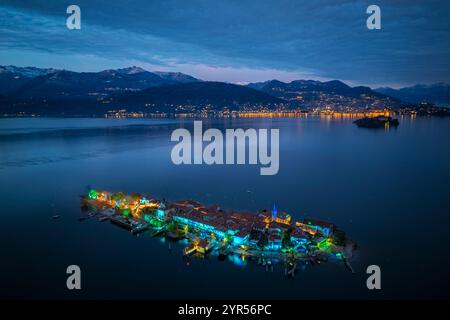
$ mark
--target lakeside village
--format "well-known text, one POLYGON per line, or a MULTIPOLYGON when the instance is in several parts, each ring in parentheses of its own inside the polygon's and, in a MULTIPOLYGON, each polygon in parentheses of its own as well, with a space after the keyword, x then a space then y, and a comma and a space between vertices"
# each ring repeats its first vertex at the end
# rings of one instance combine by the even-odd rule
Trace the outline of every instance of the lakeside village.
POLYGON ((283 264, 286 276, 294 276, 298 266, 307 264, 316 265, 329 260, 340 261, 353 273, 353 270, 349 262, 356 245, 347 239, 346 235, 332 223, 305 218, 294 222, 290 215, 284 212, 278 212, 274 203, 272 210, 262 210, 258 212, 240 212, 223 210, 217 205, 207 206, 192 200, 184 200, 171 202, 137 194, 131 194, 102 192, 89 188, 87 194, 81 196, 81 208, 88 214, 79 219, 80 221, 90 218, 95 218, 99 221, 108 221, 129 231, 133 234, 144 233, 175 241, 184 239, 187 245, 182 251, 188 265, 190 256, 205 257, 211 254, 218 255, 219 260, 230 259, 252 260, 265 267, 267 271, 273 271, 274 264, 283 264))
POLYGON ((128 111, 126 108, 109 110, 104 114, 105 118, 165 118, 294 118, 319 117, 326 120, 333 119, 350 119, 383 117, 393 117, 395 116, 415 118, 419 116, 430 116, 443 117, 450 116, 450 108, 440 107, 424 102, 416 105, 405 105, 399 108, 394 108, 386 106, 360 106, 356 107, 352 105, 337 105, 333 103, 319 104, 318 106, 307 108, 296 108, 288 107, 283 104, 270 108, 264 105, 256 106, 243 106, 237 110, 233 110, 228 108, 216 109, 213 105, 199 106, 185 106, 169 105, 170 108, 176 110, 176 112, 170 112, 158 111, 146 112, 142 111, 136 112, 128 111))
MULTIPOLYGON (((152 111, 129 111, 126 107, 108 110, 103 114, 86 114, 72 115, 78 117, 103 117, 107 119, 150 118, 246 118, 297 118, 318 117, 324 120, 337 119, 348 119, 371 118, 383 116, 386 117, 393 117, 395 116, 417 118, 415 117, 446 117, 450 116, 450 108, 440 107, 424 102, 419 104, 415 104, 405 105, 399 108, 365 106, 367 107, 341 106, 336 106, 332 104, 321 105, 317 107, 305 108, 296 108, 288 107, 283 104, 270 108, 266 105, 250 106, 242 106, 237 110, 225 107, 221 109, 216 109, 213 105, 197 106, 173 105, 165 106, 174 110, 171 112, 163 111, 153 106, 152 111)), ((46 115, 32 112, 19 111, 14 113, 6 113, 0 114, 0 118, 17 117, 42 117, 46 115)))

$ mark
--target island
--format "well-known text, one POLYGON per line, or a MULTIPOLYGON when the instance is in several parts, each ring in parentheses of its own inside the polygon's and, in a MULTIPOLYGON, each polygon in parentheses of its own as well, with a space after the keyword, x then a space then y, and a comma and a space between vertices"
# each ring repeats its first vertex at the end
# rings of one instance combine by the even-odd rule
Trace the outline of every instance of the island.
POLYGON ((158 236, 175 241, 185 239, 186 245, 182 253, 185 258, 192 256, 201 257, 214 253, 222 260, 230 256, 254 261, 272 271, 275 264, 283 264, 286 276, 294 276, 298 263, 316 265, 328 260, 341 261, 353 273, 353 269, 349 262, 356 247, 355 243, 349 240, 344 232, 336 227, 333 223, 307 218, 295 221, 286 212, 278 211, 274 203, 272 210, 265 209, 255 212, 222 210, 218 205, 207 206, 193 200, 180 200, 172 202, 138 194, 113 193, 89 188, 86 194, 81 196, 81 208, 87 215, 80 217, 80 221, 95 217, 100 221, 108 221, 127 230, 133 234, 147 233, 152 236, 158 236))
POLYGON ((359 119, 355 120, 354 122, 358 127, 367 128, 383 128, 396 127, 400 124, 399 123, 398 119, 393 119, 392 117, 388 116, 380 115, 382 116, 370 117, 366 117, 359 119))

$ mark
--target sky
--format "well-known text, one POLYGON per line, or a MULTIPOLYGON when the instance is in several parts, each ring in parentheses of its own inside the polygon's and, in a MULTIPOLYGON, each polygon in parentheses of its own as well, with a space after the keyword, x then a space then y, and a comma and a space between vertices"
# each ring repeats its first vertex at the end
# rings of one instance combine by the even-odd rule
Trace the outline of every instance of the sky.
POLYGON ((418 0, 391 0, 387 1, 341 0, 145 0, 126 1, 86 0, 22 1, 2 0, 0 4, 0 65, 32 66, 60 68, 77 71, 97 71, 136 65, 151 71, 179 71, 206 80, 244 83, 278 79, 284 81, 299 79, 327 80, 338 79, 351 85, 384 86, 398 87, 423 83, 450 82, 450 1, 418 0), (381 30, 370 30, 366 27, 367 7, 375 3, 381 8, 381 30), (70 30, 66 27, 67 7, 76 3, 81 9, 81 30, 70 30))

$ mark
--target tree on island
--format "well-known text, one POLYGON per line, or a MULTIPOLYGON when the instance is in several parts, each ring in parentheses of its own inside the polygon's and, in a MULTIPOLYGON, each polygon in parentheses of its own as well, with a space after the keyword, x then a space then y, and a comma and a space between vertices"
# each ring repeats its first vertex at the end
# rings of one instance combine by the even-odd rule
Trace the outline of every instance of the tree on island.
POLYGON ((266 247, 268 243, 268 236, 266 232, 261 232, 260 238, 259 239, 257 243, 257 244, 260 249, 264 249, 265 245, 266 247))
POLYGON ((291 243, 291 237, 290 235, 292 230, 291 229, 291 228, 286 229, 288 230, 283 231, 282 236, 282 248, 286 248, 290 247, 291 243))

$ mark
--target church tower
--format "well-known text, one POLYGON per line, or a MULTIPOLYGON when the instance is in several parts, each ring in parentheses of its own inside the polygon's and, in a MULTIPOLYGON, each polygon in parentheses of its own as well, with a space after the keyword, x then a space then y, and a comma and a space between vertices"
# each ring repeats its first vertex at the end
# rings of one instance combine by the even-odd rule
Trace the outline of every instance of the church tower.
POLYGON ((275 204, 276 203, 273 203, 272 216, 272 221, 275 221, 277 217, 277 210, 275 204))

